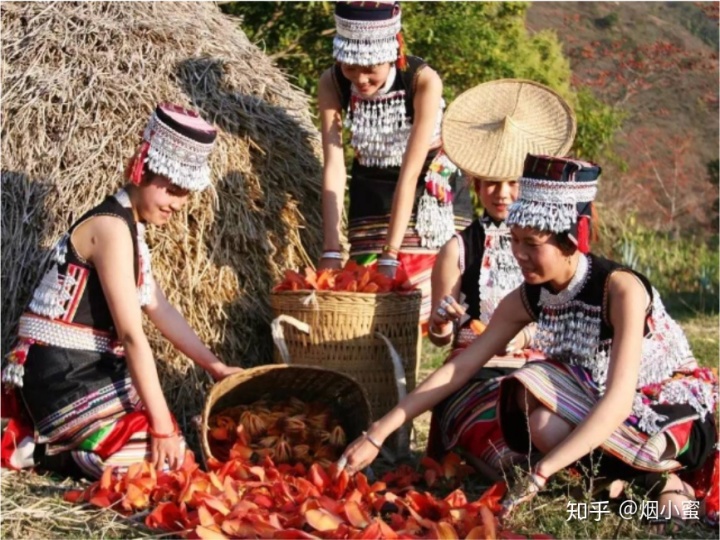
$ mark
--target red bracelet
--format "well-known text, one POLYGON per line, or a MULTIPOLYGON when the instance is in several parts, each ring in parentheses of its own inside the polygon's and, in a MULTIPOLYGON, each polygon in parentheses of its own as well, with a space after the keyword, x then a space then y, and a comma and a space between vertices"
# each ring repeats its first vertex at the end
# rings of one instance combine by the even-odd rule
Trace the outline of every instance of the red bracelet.
POLYGON ((541 478, 546 482, 549 480, 548 477, 540 473, 539 473, 537 469, 536 469, 530 474, 532 474, 541 478))
POLYGON ((174 428, 173 432, 168 434, 164 434, 158 433, 152 429, 152 427, 148 425, 148 432, 151 437, 159 439, 168 439, 173 437, 179 435, 180 431, 174 418, 173 419, 173 424, 174 428))

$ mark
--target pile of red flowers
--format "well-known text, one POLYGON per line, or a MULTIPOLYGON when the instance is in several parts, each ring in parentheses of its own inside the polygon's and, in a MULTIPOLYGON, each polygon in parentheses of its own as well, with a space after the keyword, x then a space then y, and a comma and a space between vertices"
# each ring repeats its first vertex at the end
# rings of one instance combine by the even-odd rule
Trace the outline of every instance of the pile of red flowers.
MULTIPOLYGON (((207 472, 200 469, 189 450, 180 470, 159 473, 147 462, 132 465, 125 474, 115 474, 112 469, 106 469, 101 479, 83 491, 69 491, 64 498, 73 503, 85 502, 101 507, 111 507, 124 514, 148 511, 145 522, 148 527, 188 538, 218 539, 231 538, 339 538, 343 539, 406 538, 526 538, 507 531, 500 531, 496 517, 506 488, 503 482, 495 483, 478 501, 470 502, 459 488, 442 499, 417 486, 454 488, 470 470, 456 454, 448 454, 440 464, 427 457, 422 460, 423 474, 404 464, 372 483, 361 473, 350 476, 328 459, 338 457, 346 442, 342 428, 330 418, 326 407, 293 399, 272 405, 262 401, 225 410, 210 419, 209 438, 214 455, 221 448, 228 461, 209 458, 207 472), (299 436, 315 460, 308 465, 308 450, 296 456, 299 436), (304 443, 316 439, 317 448, 304 443), (332 455, 317 456, 328 448, 332 455)), ((549 538, 542 534, 531 538, 549 538)))
MULTIPOLYGON (((66 493, 65 499, 72 502, 85 502, 102 507, 112 507, 125 514, 151 509, 145 521, 148 527, 181 534, 190 538, 495 538, 498 526, 495 516, 505 485, 497 484, 477 501, 470 503, 460 489, 441 499, 412 487, 421 477, 407 466, 372 484, 361 472, 350 478, 344 470, 337 474, 333 464, 327 470, 316 464, 306 467, 301 463, 275 465, 268 456, 257 463, 236 458, 224 463, 211 459, 208 472, 201 471, 189 451, 181 470, 159 474, 147 463, 133 465, 125 475, 116 475, 108 468, 101 480, 85 490, 66 493)), ((442 465, 435 464, 435 472, 446 471, 442 465)))
POLYGON ((390 278, 379 272, 376 266, 362 266, 351 260, 341 270, 325 269, 317 272, 311 268, 307 268, 301 273, 291 270, 286 270, 284 280, 273 288, 273 292, 309 290, 347 292, 379 293, 398 292, 412 290, 413 286, 408 283, 408 276, 402 266, 398 268, 394 278, 390 278))

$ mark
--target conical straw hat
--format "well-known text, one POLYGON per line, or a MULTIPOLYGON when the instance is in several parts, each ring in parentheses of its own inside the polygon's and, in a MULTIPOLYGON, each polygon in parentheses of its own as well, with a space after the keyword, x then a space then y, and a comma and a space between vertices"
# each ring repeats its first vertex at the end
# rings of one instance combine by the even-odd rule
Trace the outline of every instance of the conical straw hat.
POLYGON ((521 176, 525 158, 528 153, 558 156, 564 156, 572 146, 576 131, 575 115, 564 99, 548 87, 529 80, 503 79, 481 84, 463 93, 454 100, 445 113, 442 126, 442 135, 444 151, 453 162, 466 173, 473 176, 496 181, 516 179, 521 176))

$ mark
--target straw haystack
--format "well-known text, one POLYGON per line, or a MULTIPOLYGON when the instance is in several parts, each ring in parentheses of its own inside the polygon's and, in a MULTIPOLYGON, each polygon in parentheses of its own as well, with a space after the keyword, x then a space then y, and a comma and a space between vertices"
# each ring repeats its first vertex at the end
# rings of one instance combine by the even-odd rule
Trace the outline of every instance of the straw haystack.
MULTIPOLYGON (((70 223, 122 184, 121 173, 156 102, 171 101, 194 107, 221 131, 212 160, 216 192, 193 196, 184 211, 166 229, 152 229, 147 239, 153 254, 154 275, 173 304, 184 314, 202 338, 230 365, 251 365, 271 362, 269 290, 284 268, 303 265, 316 258, 320 242, 320 169, 317 133, 311 122, 307 100, 242 32, 239 21, 223 15, 214 3, 196 2, 63 2, 43 3, 2 3, 2 347, 4 355, 12 341, 17 321, 42 270, 50 248, 70 223)), ((175 413, 198 412, 202 398, 199 390, 205 376, 152 331, 150 340, 159 359, 166 392, 175 413)))

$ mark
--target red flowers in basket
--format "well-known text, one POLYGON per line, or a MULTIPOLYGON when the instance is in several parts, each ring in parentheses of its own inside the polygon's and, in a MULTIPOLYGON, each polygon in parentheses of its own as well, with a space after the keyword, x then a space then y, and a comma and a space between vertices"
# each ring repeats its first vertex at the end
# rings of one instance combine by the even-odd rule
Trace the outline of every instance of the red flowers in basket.
POLYGON ((345 292, 380 293, 409 291, 415 288, 409 283, 407 274, 402 265, 396 271, 395 278, 391 278, 379 272, 376 265, 363 266, 351 260, 341 269, 324 269, 317 272, 311 268, 307 268, 301 273, 291 270, 286 270, 284 280, 273 288, 273 292, 309 290, 345 292))

